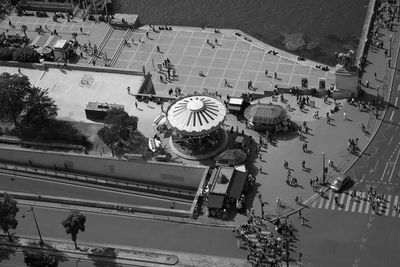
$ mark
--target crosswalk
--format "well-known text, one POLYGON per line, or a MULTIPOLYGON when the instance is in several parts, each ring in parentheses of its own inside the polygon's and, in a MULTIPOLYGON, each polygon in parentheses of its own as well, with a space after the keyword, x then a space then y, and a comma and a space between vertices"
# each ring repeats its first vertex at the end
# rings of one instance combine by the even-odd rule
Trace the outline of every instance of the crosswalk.
POLYGON ((317 199, 311 203, 310 207, 320 209, 331 210, 356 213, 373 214, 384 216, 400 217, 400 212, 394 209, 399 203, 399 196, 389 195, 385 196, 385 200, 381 201, 376 211, 373 210, 370 204, 367 200, 368 196, 368 192, 363 192, 357 191, 358 197, 353 198, 351 197, 352 191, 340 194, 336 194, 330 190, 326 195, 326 197, 321 197, 317 199), (338 204, 334 202, 336 196, 338 199, 338 204))

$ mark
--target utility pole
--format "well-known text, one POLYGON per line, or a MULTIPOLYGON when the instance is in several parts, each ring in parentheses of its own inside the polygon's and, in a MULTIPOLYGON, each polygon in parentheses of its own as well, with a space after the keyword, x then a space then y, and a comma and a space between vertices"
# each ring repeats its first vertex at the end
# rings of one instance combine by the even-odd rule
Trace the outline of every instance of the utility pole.
POLYGON ((42 238, 38 223, 35 215, 34 209, 33 205, 30 210, 27 211, 31 211, 33 215, 34 220, 38 233, 40 240, 39 245, 42 246, 43 246, 44 243, 42 238))
POLYGON ((377 88, 377 92, 376 107, 376 118, 377 120, 379 116, 378 112, 379 104, 379 85, 377 88))
POLYGON ((323 170, 322 179, 322 183, 325 184, 326 175, 325 170, 325 154, 323 151, 322 153, 323 158, 322 163, 322 172, 323 170))

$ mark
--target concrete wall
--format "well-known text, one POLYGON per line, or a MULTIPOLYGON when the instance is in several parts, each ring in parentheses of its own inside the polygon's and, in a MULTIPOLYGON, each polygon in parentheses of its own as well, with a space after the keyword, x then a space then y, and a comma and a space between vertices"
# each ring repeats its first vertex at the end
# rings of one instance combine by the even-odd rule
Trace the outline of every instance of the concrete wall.
POLYGON ((203 178, 207 175, 208 167, 202 166, 188 166, 171 163, 148 162, 140 161, 129 161, 120 159, 106 158, 84 155, 63 153, 59 152, 48 152, 23 149, 0 148, 0 161, 21 164, 28 164, 29 159, 34 166, 53 169, 55 165, 59 169, 63 169, 67 168, 68 171, 72 172, 102 176, 107 177, 115 177, 143 183, 162 185, 177 188, 187 189, 196 191, 203 178))

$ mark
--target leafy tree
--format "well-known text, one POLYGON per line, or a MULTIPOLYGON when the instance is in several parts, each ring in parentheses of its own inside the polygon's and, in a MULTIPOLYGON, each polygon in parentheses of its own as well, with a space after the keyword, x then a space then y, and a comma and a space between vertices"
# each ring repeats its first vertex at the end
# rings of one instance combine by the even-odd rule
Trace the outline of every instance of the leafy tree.
POLYGON ((4 47, 0 47, 0 60, 7 61, 11 61, 13 57, 13 49, 8 48, 4 47))
POLYGON ((39 58, 40 56, 38 52, 31 48, 26 46, 23 47, 19 48, 18 48, 14 50, 13 55, 13 59, 14 61, 23 62, 39 63, 39 58))
POLYGON ((0 226, 5 233, 7 233, 10 242, 13 240, 9 231, 12 229, 16 229, 18 222, 16 219, 16 214, 18 213, 19 209, 17 206, 17 202, 10 196, 6 193, 4 193, 2 198, 0 200, 0 226))
POLYGON ((86 217, 83 215, 78 212, 80 211, 73 211, 62 223, 62 224, 65 229, 67 234, 71 235, 71 238, 75 245, 75 249, 78 249, 77 242, 76 242, 79 231, 85 231, 85 227, 86 217))
POLYGON ((19 119, 25 105, 24 100, 30 90, 31 85, 27 76, 23 75, 14 74, 10 74, 5 72, 5 73, 0 74, 0 118, 1 118, 7 121, 12 121, 16 127, 20 127, 19 119))
POLYGON ((24 124, 32 124, 43 125, 43 123, 49 120, 52 120, 56 118, 58 109, 53 99, 49 97, 48 93, 48 89, 43 89, 36 87, 32 87, 29 92, 25 100, 25 110, 23 118, 24 124))
POLYGON ((124 148, 124 144, 122 141, 128 142, 131 138, 132 134, 136 131, 137 127, 138 119, 136 116, 131 116, 123 110, 119 109, 112 109, 107 112, 105 119, 106 125, 98 131, 98 135, 103 141, 106 144, 111 148, 113 155, 116 151, 117 156, 122 156, 124 148))

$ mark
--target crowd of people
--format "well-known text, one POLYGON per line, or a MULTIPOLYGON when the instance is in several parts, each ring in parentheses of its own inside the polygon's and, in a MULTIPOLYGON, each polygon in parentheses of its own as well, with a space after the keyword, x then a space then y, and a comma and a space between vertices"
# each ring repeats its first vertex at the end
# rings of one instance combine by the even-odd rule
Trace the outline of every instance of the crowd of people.
POLYGON ((289 255, 289 249, 290 243, 294 240, 296 231, 292 223, 282 222, 278 219, 273 224, 269 223, 262 219, 256 218, 250 211, 247 224, 240 225, 233 230, 237 240, 238 247, 247 249, 247 261, 254 266, 278 266, 279 263, 287 260, 289 255))

